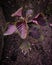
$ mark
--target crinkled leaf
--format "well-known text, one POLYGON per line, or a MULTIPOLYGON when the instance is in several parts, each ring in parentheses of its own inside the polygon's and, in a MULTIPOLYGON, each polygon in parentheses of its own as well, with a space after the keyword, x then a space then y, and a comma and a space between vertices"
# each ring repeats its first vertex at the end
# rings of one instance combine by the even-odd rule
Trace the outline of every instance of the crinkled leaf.
POLYGON ((21 21, 23 22, 18 22, 16 26, 17 26, 18 33, 22 39, 25 39, 27 37, 28 27, 25 21, 21 21))
POLYGON ((22 10, 23 8, 22 7, 20 8, 15 12, 11 15, 12 17, 17 16, 22 16, 22 10))
POLYGON ((39 13, 41 14, 37 14, 33 19, 33 23, 40 24, 38 25, 45 26, 46 24, 46 22, 44 18, 43 14, 39 13))
POLYGON ((3 35, 4 35, 4 36, 13 34, 17 29, 15 25, 9 25, 8 29, 5 31, 3 35))

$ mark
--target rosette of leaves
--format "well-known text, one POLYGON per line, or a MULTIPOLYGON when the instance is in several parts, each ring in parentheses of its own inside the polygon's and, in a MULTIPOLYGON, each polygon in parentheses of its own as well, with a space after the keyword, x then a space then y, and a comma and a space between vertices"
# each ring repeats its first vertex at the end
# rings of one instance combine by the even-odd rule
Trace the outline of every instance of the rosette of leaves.
MULTIPOLYGON (((7 35, 11 35, 15 33, 16 33, 22 38, 20 39, 27 40, 25 39, 29 36, 28 35, 32 37, 33 39, 37 39, 38 40, 39 39, 42 32, 41 30, 41 26, 45 26, 46 24, 45 18, 43 13, 39 13, 34 17, 31 19, 30 19, 33 15, 33 10, 32 9, 28 9, 26 12, 26 16, 23 16, 22 13, 23 7, 20 8, 10 16, 18 18, 16 22, 14 23, 16 24, 9 24, 8 28, 7 29, 4 33, 3 35, 6 36, 7 35), (40 32, 41 32, 41 33, 40 34, 40 32)), ((29 51, 26 49, 28 48, 29 49, 30 48, 29 43, 29 42, 25 43, 22 43, 22 46, 19 47, 23 50, 21 51, 23 51, 25 47, 25 51, 29 51), (26 44, 27 44, 27 45, 26 46, 26 44)), ((42 39, 42 36, 41 37, 42 39)), ((27 52, 25 52, 25 53, 26 53, 27 52)))
POLYGON ((13 17, 19 17, 19 21, 18 19, 17 22, 15 22, 14 26, 13 24, 9 24, 7 31, 4 33, 4 36, 14 34, 12 33, 17 32, 21 37, 23 39, 23 37, 26 38, 28 31, 29 26, 28 25, 28 24, 32 25, 29 23, 31 23, 35 24, 39 26, 43 26, 47 24, 46 23, 45 21, 42 13, 38 13, 33 19, 29 20, 27 19, 29 18, 33 15, 32 12, 32 10, 27 10, 26 15, 25 17, 22 16, 22 12, 23 8, 22 6, 21 8, 16 11, 16 12, 11 15, 13 17), (25 35, 23 35, 24 32, 25 35), (22 35, 23 36, 21 36, 21 35, 22 35))

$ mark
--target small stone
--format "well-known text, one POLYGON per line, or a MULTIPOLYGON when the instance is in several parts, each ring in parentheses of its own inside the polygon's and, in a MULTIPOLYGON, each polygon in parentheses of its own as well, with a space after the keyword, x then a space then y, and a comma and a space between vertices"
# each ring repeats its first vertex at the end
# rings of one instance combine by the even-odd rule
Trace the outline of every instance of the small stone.
POLYGON ((7 55, 6 58, 9 58, 7 55))

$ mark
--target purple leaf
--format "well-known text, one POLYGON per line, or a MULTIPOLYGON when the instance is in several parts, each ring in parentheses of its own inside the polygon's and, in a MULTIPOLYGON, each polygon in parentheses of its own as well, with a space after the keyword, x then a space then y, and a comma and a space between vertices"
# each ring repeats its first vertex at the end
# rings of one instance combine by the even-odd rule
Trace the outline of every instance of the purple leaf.
POLYGON ((12 17, 17 16, 22 16, 22 9, 24 8, 20 7, 22 8, 19 8, 16 12, 11 15, 12 17))
POLYGON ((40 14, 39 12, 35 17, 36 18, 38 18, 40 14))
POLYGON ((39 13, 41 14, 38 14, 34 17, 33 22, 34 23, 38 24, 42 26, 46 25, 46 22, 43 16, 43 14, 39 13))
POLYGON ((38 21, 36 19, 38 18, 39 14, 39 13, 29 22, 31 22, 38 25, 38 21))
POLYGON ((7 28, 7 32, 6 30, 4 34, 3 33, 4 36, 13 34, 17 29, 15 25, 9 25, 8 30, 7 28))
POLYGON ((40 37, 40 33, 38 28, 34 27, 32 27, 30 33, 29 31, 29 36, 30 36, 35 39, 41 38, 40 37))
POLYGON ((23 22, 18 22, 16 26, 17 26, 17 29, 19 34, 22 39, 25 39, 27 36, 27 29, 28 29, 27 25, 25 21, 21 21, 23 22))
POLYGON ((38 25, 38 21, 34 20, 32 20, 32 22, 38 25))

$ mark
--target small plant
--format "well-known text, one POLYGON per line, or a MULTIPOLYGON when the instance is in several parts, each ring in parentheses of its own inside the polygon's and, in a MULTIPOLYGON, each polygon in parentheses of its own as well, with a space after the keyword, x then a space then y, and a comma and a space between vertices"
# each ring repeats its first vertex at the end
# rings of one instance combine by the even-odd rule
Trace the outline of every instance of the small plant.
MULTIPOLYGON (((26 15, 27 16, 23 16, 22 13, 23 7, 22 7, 21 8, 20 7, 17 11, 10 16, 14 17, 17 17, 18 18, 16 22, 14 23, 16 24, 9 24, 8 28, 4 33, 3 35, 5 36, 8 35, 12 35, 13 33, 17 33, 21 38, 21 39, 25 40, 29 34, 30 33, 30 30, 29 30, 31 27, 30 28, 31 24, 34 24, 31 26, 35 25, 33 26, 39 28, 40 32, 42 33, 41 28, 41 26, 45 26, 46 24, 45 17, 43 13, 39 13, 31 19, 31 18, 33 15, 33 11, 31 9, 27 10, 26 15)), ((28 51, 29 52, 28 50, 31 48, 29 44, 31 44, 29 42, 25 43, 27 42, 24 43, 24 41, 20 47, 20 50, 21 48, 23 53, 23 50, 25 55, 28 51), (26 46, 26 44, 27 44, 27 45, 26 46), (24 48, 25 48, 25 49, 24 50, 24 48)), ((29 35, 32 37, 33 37, 35 33, 33 33, 31 29, 31 31, 32 33, 29 35)), ((39 38, 39 40, 42 39, 42 42, 44 38, 42 34, 41 36, 41 38, 39 38)), ((37 33, 36 32, 37 36, 36 38, 40 36, 37 35, 39 34, 37 33)), ((34 30, 35 32, 35 29, 34 30)), ((34 38, 35 40, 35 37, 34 38)), ((37 38, 37 40, 38 40, 38 39, 37 38)))
POLYGON ((32 23, 31 22, 34 24, 37 24, 38 26, 43 25, 47 24, 46 23, 44 17, 45 16, 41 13, 38 13, 34 18, 29 21, 28 22, 28 18, 30 18, 32 16, 32 12, 30 12, 30 10, 27 11, 31 13, 28 13, 27 13, 25 17, 22 16, 22 12, 23 8, 22 6, 21 8, 19 8, 16 12, 11 15, 13 17, 19 17, 19 22, 17 19, 17 22, 13 25, 9 24, 7 31, 3 34, 4 36, 14 34, 12 33, 17 32, 22 39, 25 39, 27 37, 29 26, 28 28, 28 23, 32 23), (28 17, 27 16, 28 14, 28 17))

